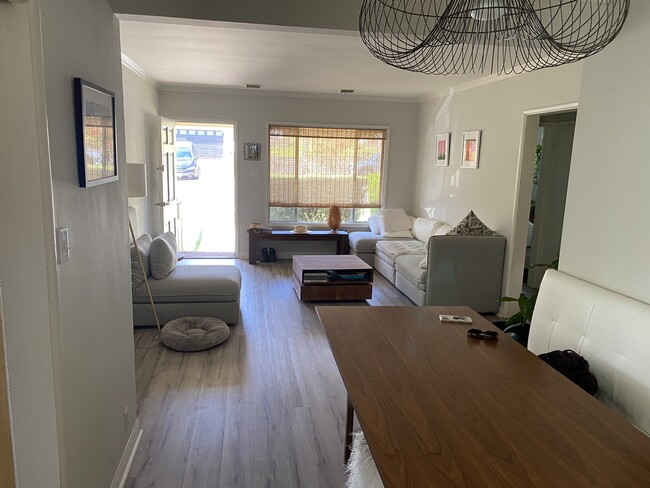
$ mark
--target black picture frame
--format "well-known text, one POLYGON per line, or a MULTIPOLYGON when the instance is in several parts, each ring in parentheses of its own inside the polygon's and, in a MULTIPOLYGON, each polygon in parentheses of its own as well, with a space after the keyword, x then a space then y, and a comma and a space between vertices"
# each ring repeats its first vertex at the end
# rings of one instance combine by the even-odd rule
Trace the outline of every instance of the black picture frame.
POLYGON ((79 185, 85 188, 99 185, 118 180, 118 164, 116 150, 115 103, 115 94, 80 78, 74 78, 75 124, 77 147, 79 185))

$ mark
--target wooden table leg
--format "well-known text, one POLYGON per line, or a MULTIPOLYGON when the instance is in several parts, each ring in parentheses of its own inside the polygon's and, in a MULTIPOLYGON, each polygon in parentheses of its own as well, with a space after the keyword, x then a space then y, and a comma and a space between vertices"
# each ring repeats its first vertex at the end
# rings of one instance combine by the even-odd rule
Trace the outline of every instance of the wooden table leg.
POLYGON ((249 247, 249 264, 256 264, 257 261, 256 248, 257 233, 253 231, 248 231, 249 247))
POLYGON ((345 438, 344 439, 345 445, 344 462, 346 465, 349 460, 351 454, 352 440, 353 427, 354 413, 354 408, 352 404, 348 394, 347 403, 346 426, 345 438))

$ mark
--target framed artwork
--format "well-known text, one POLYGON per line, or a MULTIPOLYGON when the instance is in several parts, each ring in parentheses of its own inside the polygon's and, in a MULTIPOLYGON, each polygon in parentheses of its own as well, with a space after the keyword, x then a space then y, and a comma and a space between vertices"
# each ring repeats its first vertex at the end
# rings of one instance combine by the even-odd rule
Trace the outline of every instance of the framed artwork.
POLYGON ((448 166, 449 162, 449 147, 450 133, 444 133, 436 135, 435 146, 435 166, 448 166))
POLYGON ((478 169, 480 148, 481 130, 477 131, 463 132, 462 145, 462 153, 461 168, 478 169))
POLYGON ((261 160, 261 143, 244 143, 244 160, 261 160))
POLYGON ((75 118, 79 183, 81 187, 90 187, 118 180, 116 152, 115 111, 115 98, 113 93, 80 78, 74 78, 75 118))

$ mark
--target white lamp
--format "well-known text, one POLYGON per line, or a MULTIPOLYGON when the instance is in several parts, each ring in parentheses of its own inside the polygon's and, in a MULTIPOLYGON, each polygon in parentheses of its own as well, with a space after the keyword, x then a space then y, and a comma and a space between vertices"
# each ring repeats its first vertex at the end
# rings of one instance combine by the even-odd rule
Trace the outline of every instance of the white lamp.
POLYGON ((147 196, 146 163, 129 163, 126 165, 127 169, 127 180, 128 198, 144 197, 147 196))

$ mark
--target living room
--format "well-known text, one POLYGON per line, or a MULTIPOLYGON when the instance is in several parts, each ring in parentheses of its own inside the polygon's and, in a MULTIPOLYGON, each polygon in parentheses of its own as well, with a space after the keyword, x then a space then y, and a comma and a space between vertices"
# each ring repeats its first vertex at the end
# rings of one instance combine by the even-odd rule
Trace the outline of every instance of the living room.
MULTIPOLYGON (((119 22, 107 2, 68 1, 0 5, 3 32, 9 33, 0 50, 11 70, 1 70, 3 134, 8 136, 1 146, 3 166, 2 191, 4 205, 1 270, 9 378, 11 383, 16 469, 22 486, 109 486, 135 424, 136 401, 130 304, 125 249, 128 243, 126 182, 122 179, 91 193, 77 187, 71 80, 79 75, 116 92, 118 119, 118 158, 121 167, 132 158, 150 161, 156 131, 152 116, 203 118, 216 116, 210 107, 219 107, 219 118, 239 120, 240 110, 264 100, 265 111, 239 124, 239 141, 264 141, 267 121, 390 125, 392 132, 386 207, 403 207, 417 216, 432 216, 454 224, 473 208, 482 220, 509 239, 504 294, 515 294, 523 268, 524 233, 516 225, 525 215, 517 191, 526 176, 520 166, 524 116, 578 106, 578 115, 559 269, 649 304, 647 246, 650 239, 645 218, 649 209, 643 194, 650 175, 642 143, 650 124, 646 109, 650 96, 645 88, 650 66, 638 47, 650 43, 650 10, 643 0, 632 0, 630 15, 619 37, 604 52, 577 64, 517 76, 416 103, 358 102, 313 98, 298 99, 160 90, 120 65, 119 22), (436 168, 431 163, 433 136, 446 130, 456 135, 477 128, 484 133, 480 169, 436 168), (71 228, 71 262, 57 265, 53 230, 61 225, 71 228), (39 469, 33 469, 34 455, 39 459, 39 469), (190 109, 179 109, 187 101, 190 109)), ((241 166, 237 223, 240 254, 245 252, 247 224, 265 219, 264 180, 249 180, 247 166, 241 166)), ((250 9, 249 22, 282 25, 287 11, 296 12, 294 1, 269 9, 256 2, 241 2, 212 20, 243 22, 250 9)), ((313 7, 330 13, 312 16, 317 27, 341 28, 340 24, 322 25, 359 10, 345 2, 315 2, 313 7)), ((158 15, 181 16, 171 2, 160 2, 158 15)), ((157 15, 132 6, 121 10, 113 3, 116 12, 157 15)), ((186 11, 200 19, 200 2, 191 2, 186 11)), ((451 160, 458 160, 458 147, 452 142, 451 160)), ((355 18, 344 21, 350 31, 356 28, 355 18)))

